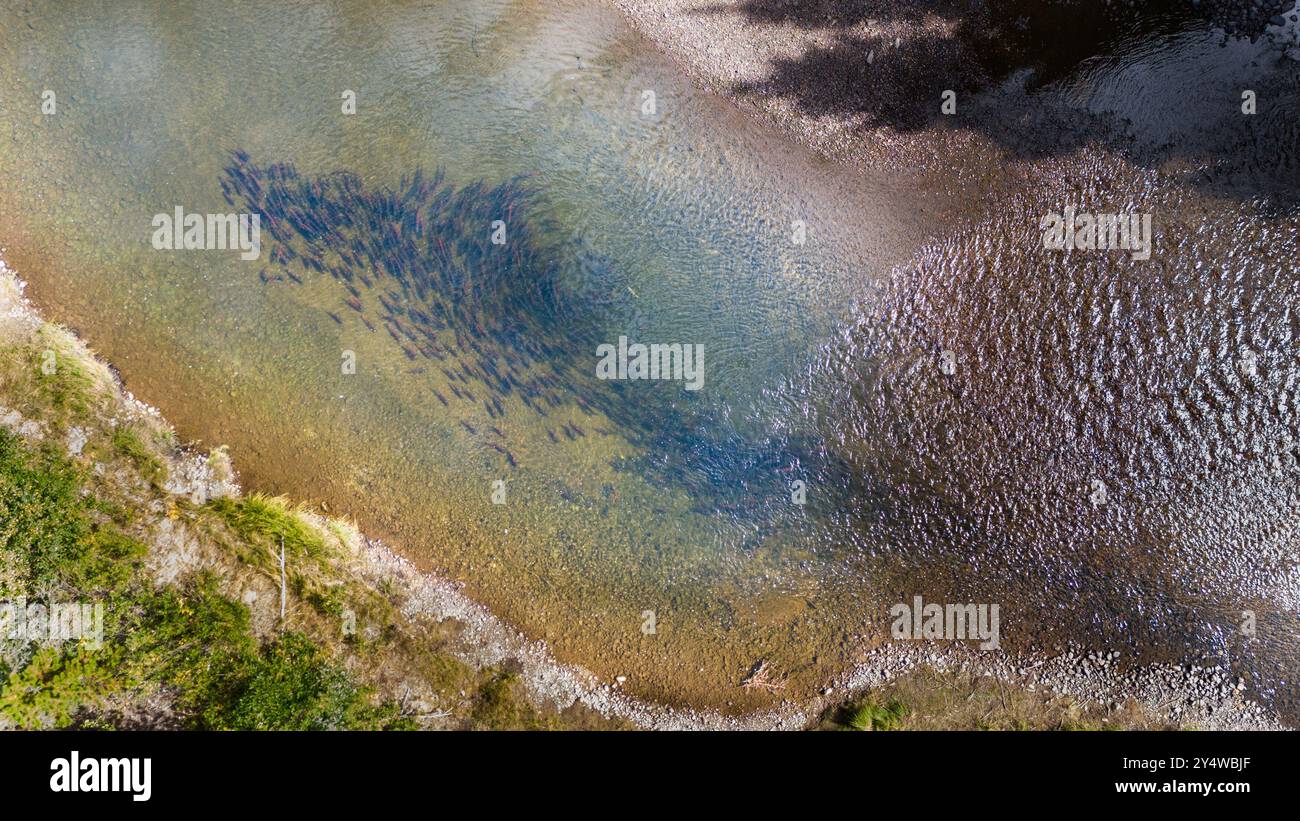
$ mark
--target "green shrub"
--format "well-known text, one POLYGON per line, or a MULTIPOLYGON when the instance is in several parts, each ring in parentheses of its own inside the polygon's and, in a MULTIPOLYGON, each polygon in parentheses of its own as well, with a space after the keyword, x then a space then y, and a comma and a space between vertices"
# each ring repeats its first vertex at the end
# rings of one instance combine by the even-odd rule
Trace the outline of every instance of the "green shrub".
MULTIPOLYGON (((98 499, 85 488, 85 476, 53 446, 34 447, 0 427, 0 575, 14 590, 0 589, 0 597, 27 595, 37 589, 57 589, 62 596, 105 600, 105 644, 97 649, 83 643, 23 648, 0 667, 0 721, 19 727, 93 725, 104 697, 126 690, 139 694, 161 689, 170 696, 182 725, 198 729, 398 729, 415 727, 390 703, 372 705, 372 695, 306 637, 292 632, 264 645, 253 635, 248 608, 223 594, 216 576, 203 575, 179 587, 156 587, 140 571, 147 547, 120 530, 113 520, 130 521, 117 505, 98 499)), ((222 499, 209 503, 240 541, 234 548, 247 561, 267 565, 278 552, 281 537, 289 557, 325 559, 326 541, 297 518, 281 500, 254 496, 238 500, 222 499)), ((341 591, 317 580, 319 566, 309 583, 295 576, 294 583, 319 610, 342 612, 341 591)), ((144 471, 157 461, 135 434, 120 428, 113 438, 113 448, 144 471)))
POLYGON ((264 730, 269 729, 395 729, 407 726, 391 705, 371 707, 367 691, 357 686, 343 669, 331 663, 316 644, 300 634, 289 633, 262 647, 251 632, 248 608, 221 595, 213 578, 205 577, 187 591, 159 591, 147 602, 135 653, 143 659, 143 673, 178 691, 177 705, 186 724, 196 729, 264 730))
POLYGON ((258 653, 257 643, 251 632, 249 613, 245 606, 220 594, 214 577, 205 576, 186 589, 165 589, 154 592, 140 601, 138 629, 132 631, 133 658, 137 659, 138 678, 155 680, 177 691, 177 708, 197 726, 203 726, 222 703, 234 697, 258 653))
POLYGON ((392 705, 371 707, 366 691, 354 684, 346 672, 323 659, 320 650, 310 641, 297 633, 287 633, 269 646, 253 666, 236 697, 219 712, 210 726, 215 729, 250 730, 297 730, 392 729, 413 727, 412 723, 401 719, 392 705))
MULTIPOLYGON (((21 581, 27 588, 57 580, 82 558, 90 548, 91 526, 87 514, 87 505, 81 494, 81 479, 72 467, 46 450, 37 451, 26 448, 18 437, 6 429, 0 427, 0 549, 7 554, 7 566, 23 568, 21 581)), ((24 591, 0 591, 10 595, 24 591)))
POLYGON ((22 669, 9 675, 0 685, 0 717, 21 729, 37 729, 48 726, 62 728, 71 725, 79 712, 96 704, 120 687, 122 682, 116 668, 114 654, 105 648, 95 650, 85 646, 77 646, 67 651, 54 647, 40 647, 22 669))

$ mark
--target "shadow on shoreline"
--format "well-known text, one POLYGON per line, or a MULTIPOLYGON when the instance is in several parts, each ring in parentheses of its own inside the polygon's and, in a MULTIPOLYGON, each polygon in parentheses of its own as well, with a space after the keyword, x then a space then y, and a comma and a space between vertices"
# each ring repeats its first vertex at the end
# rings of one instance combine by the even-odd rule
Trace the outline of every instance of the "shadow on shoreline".
POLYGON ((1193 169, 1179 178, 1182 183, 1214 195, 1256 202, 1273 211, 1293 212, 1300 203, 1300 167, 1286 158, 1300 155, 1300 96, 1296 92, 1297 67, 1278 52, 1247 60, 1236 75, 1217 77, 1234 96, 1209 109, 1204 95, 1216 93, 1200 74, 1207 68, 1228 67, 1241 55, 1226 49, 1232 37, 1260 38, 1276 9, 1224 10, 1215 4, 1156 0, 1133 7, 1062 0, 864 0, 805 2, 786 0, 749 0, 735 5, 716 4, 696 12, 703 15, 741 15, 747 25, 821 31, 826 40, 794 58, 773 60, 761 80, 737 83, 731 90, 744 99, 789 99, 805 115, 853 118, 864 131, 885 128, 904 133, 919 132, 944 123, 981 133, 1016 158, 1031 160, 1066 155, 1086 145, 1099 145, 1149 169, 1173 161, 1193 169), (1115 61, 1114 72, 1132 68, 1125 81, 1136 83, 1155 67, 1169 72, 1133 90, 1153 104, 1117 112, 1069 99, 1054 88, 1073 81, 1105 58, 1115 61), (1174 53, 1173 39, 1188 32, 1201 33, 1201 52, 1190 56, 1174 53), (1260 117, 1242 117, 1238 88, 1258 89, 1260 117), (956 93, 956 114, 944 115, 940 106, 948 89, 956 93), (1204 107, 1204 117, 1187 114, 1204 107), (1186 67, 1170 68, 1181 59, 1186 67))

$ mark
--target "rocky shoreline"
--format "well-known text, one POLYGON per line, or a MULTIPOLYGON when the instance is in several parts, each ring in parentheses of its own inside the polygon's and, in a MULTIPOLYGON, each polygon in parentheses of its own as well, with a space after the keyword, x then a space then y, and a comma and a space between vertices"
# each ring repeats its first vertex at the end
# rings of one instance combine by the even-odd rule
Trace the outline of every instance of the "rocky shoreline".
MULTIPOLYGON (((963 93, 990 89, 1009 76, 1037 50, 1050 48, 1038 39, 1077 15, 1084 19, 1093 12, 1118 26, 1132 20, 1131 12, 1143 4, 1117 3, 1101 8, 1062 1, 1038 4, 999 3, 988 0, 898 0, 888 3, 785 2, 778 0, 610 0, 640 34, 659 48, 698 84, 829 158, 860 168, 875 168, 913 176, 921 183, 934 173, 951 174, 956 167, 949 158, 959 154, 961 164, 975 161, 970 152, 989 152, 992 146, 943 128, 937 128, 938 98, 917 100, 917 89, 953 88, 963 93)), ((1262 38, 1292 59, 1300 59, 1300 2, 1273 0, 1262 3, 1205 2, 1182 8, 1228 37, 1262 38)), ((1037 66, 1044 82, 1054 78, 1049 67, 1037 66)))

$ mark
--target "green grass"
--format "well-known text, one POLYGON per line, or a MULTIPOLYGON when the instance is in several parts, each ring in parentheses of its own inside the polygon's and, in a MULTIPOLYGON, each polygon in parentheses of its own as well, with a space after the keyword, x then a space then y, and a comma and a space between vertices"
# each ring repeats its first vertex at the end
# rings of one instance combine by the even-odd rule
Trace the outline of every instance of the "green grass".
POLYGON ((1059 729, 1063 731, 1116 731, 1124 728, 1115 724, 1104 724, 1098 721, 1092 721, 1066 718, 1061 722, 1059 729))
POLYGON ((922 731, 933 730, 1023 731, 1143 729, 1173 729, 1176 725, 1146 712, 1134 701, 1114 709, 1081 703, 1045 688, 1031 689, 967 671, 940 670, 923 666, 907 671, 885 684, 824 712, 818 725, 824 729, 857 729, 922 731))
POLYGON ((88 418, 95 405, 94 390, 95 381, 75 353, 69 350, 66 340, 56 338, 55 334, 43 328, 36 343, 29 351, 25 365, 34 376, 34 383, 37 389, 37 398, 44 412, 44 419, 63 425, 88 418))
POLYGON ((142 477, 156 488, 161 488, 166 480, 166 470, 161 460, 145 443, 136 431, 127 427, 118 427, 113 433, 111 443, 115 453, 131 462, 142 477))
POLYGON ((81 495, 81 478, 76 470, 47 449, 32 450, 7 429, 0 428, 0 548, 8 574, 0 593, 9 596, 25 594, 31 588, 61 581, 65 576, 76 575, 73 571, 90 550, 92 529, 86 500, 81 495))
POLYGON ((324 539, 295 516, 285 500, 255 493, 241 498, 218 498, 207 503, 207 508, 216 513, 242 542, 270 550, 268 557, 277 557, 282 538, 287 558, 302 559, 324 559, 328 554, 324 539))
POLYGON ((897 700, 891 700, 882 704, 870 699, 845 708, 838 720, 844 727, 861 731, 886 731, 897 730, 910 712, 907 706, 897 700))
POLYGON ((348 606, 358 607, 332 576, 329 561, 333 554, 321 533, 310 527, 298 517, 284 499, 255 493, 241 498, 218 498, 210 501, 204 506, 222 521, 236 538, 232 547, 242 560, 278 579, 280 548, 283 543, 288 582, 294 594, 305 601, 319 614, 337 619, 348 606))
POLYGON ((489 672, 489 677, 480 686, 475 694, 471 719, 477 729, 512 730, 535 730, 548 728, 553 725, 538 713, 519 691, 521 684, 513 673, 503 671, 489 672))

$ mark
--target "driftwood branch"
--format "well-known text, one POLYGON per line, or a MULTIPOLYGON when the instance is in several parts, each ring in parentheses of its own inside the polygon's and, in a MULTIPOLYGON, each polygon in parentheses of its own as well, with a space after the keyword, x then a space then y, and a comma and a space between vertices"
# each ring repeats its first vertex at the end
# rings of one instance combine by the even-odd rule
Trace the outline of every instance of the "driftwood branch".
POLYGON ((741 681, 740 686, 746 689, 762 689, 772 691, 781 691, 786 685, 786 677, 775 674, 765 658, 756 663, 741 681))

